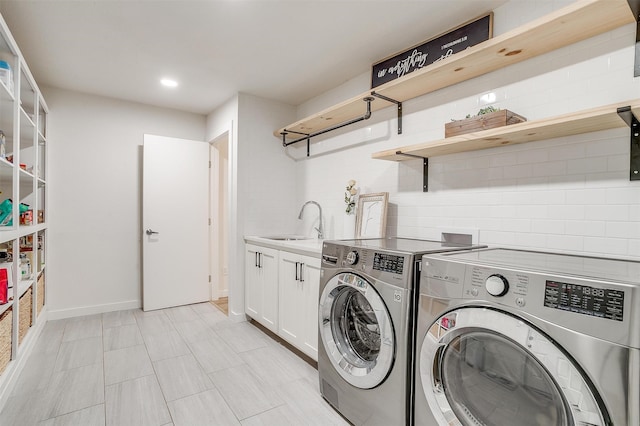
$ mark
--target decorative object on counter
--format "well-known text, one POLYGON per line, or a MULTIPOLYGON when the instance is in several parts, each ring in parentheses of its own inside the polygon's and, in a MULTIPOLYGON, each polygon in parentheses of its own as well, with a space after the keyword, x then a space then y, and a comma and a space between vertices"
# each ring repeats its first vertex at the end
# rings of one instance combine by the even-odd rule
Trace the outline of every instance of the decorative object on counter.
POLYGON ((356 180, 350 180, 347 184, 344 195, 344 201, 346 205, 345 212, 346 214, 343 218, 343 239, 353 239, 355 235, 356 221, 356 217, 355 213, 356 209, 356 203, 358 190, 356 187, 356 180))
POLYGON ((508 110, 501 110, 489 105, 489 107, 480 109, 476 115, 472 116, 468 115, 465 119, 459 120, 452 120, 452 122, 445 124, 445 138, 473 132, 495 128, 519 123, 527 121, 525 117, 512 112, 508 110))
POLYGON ((388 199, 388 192, 381 192, 383 193, 363 194, 359 196, 357 205, 356 226, 356 238, 384 238, 386 234, 386 226, 388 199))
POLYGON ((347 184, 345 192, 344 199, 346 206, 345 211, 347 215, 354 214, 355 210, 356 202, 356 196, 358 191, 356 187, 356 180, 350 180, 347 184))
POLYGON ((492 38, 493 26, 493 12, 470 21, 443 34, 376 63, 372 67, 371 89, 401 77, 407 74, 444 59, 463 50, 492 38))

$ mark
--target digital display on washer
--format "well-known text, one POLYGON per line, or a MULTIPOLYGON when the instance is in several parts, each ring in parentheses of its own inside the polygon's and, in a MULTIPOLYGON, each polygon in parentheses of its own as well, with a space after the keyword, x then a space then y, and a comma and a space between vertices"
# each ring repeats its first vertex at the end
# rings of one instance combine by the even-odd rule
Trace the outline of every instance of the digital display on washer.
POLYGON ((611 289, 605 289, 547 280, 545 287, 545 295, 544 306, 567 311, 619 321, 623 321, 624 293, 625 292, 611 289))
POLYGON ((401 256, 375 252, 374 256, 373 269, 376 270, 398 274, 403 274, 404 258, 405 257, 401 256))

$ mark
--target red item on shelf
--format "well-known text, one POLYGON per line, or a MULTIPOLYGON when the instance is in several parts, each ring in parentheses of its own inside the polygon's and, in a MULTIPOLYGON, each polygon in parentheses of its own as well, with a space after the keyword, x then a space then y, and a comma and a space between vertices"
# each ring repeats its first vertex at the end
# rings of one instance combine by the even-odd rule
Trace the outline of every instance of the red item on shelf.
POLYGON ((0 269, 0 304, 6 304, 8 301, 8 280, 7 269, 0 269))

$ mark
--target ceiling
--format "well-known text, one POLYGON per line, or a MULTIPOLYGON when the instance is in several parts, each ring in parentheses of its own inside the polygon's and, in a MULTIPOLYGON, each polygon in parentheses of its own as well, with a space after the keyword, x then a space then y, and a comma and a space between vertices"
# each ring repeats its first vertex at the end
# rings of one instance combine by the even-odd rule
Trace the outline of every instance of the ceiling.
POLYGON ((38 84, 203 114, 207 114, 239 92, 251 94, 297 105, 370 70, 372 63, 448 30, 495 8, 507 0, 316 0, 175 0, 171 1, 149 0, 0 0, 0 10, 20 48, 38 84), (159 86, 161 77, 171 77, 179 82, 179 87, 171 89, 159 86))

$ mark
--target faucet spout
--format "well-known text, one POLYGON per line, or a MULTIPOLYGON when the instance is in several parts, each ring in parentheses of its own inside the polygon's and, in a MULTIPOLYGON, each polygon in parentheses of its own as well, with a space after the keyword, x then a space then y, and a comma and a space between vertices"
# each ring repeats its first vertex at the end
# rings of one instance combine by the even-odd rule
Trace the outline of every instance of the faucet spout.
POLYGON ((308 201, 303 204, 303 205, 299 213, 298 218, 298 219, 302 219, 302 217, 304 210, 307 205, 312 204, 318 207, 319 213, 319 225, 317 228, 313 228, 318 232, 318 239, 323 239, 324 237, 323 223, 322 216, 322 209, 320 205, 320 204, 315 201, 308 201))

